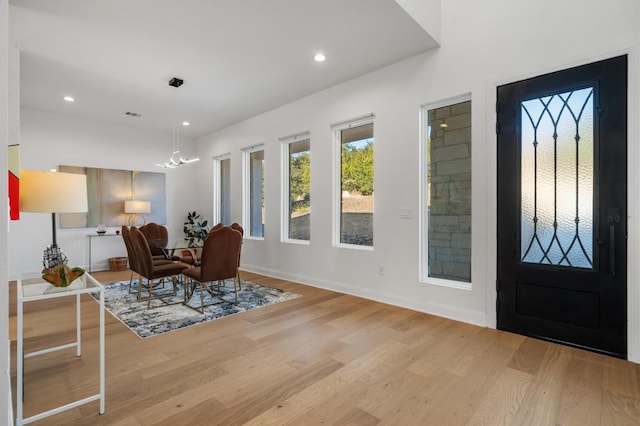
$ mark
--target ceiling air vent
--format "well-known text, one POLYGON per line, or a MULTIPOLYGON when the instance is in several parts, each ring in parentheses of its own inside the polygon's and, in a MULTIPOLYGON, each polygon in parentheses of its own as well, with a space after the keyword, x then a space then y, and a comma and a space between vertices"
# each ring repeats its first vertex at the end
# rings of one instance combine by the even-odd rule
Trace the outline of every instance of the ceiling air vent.
POLYGON ((126 114, 125 115, 137 118, 141 117, 142 115, 138 113, 129 111, 124 113, 126 114))

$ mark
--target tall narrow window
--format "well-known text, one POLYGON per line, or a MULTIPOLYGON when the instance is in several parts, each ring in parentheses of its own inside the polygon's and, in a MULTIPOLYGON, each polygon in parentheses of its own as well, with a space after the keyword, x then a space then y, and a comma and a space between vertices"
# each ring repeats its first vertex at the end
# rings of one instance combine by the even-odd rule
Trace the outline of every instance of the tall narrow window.
POLYGON ((243 151, 244 182, 243 189, 244 200, 243 207, 243 224, 244 228, 249 230, 248 237, 263 238, 264 236, 264 147, 261 145, 243 151))
POLYGON ((230 154, 225 155, 214 158, 214 210, 213 224, 221 222, 226 225, 231 225, 231 209, 230 200, 231 190, 230 167, 231 161, 230 154))
POLYGON ((282 181, 283 216, 282 225, 282 240, 293 242, 308 242, 310 237, 311 200, 310 189, 310 138, 308 133, 302 134, 281 139, 283 156, 282 181))
POLYGON ((333 126, 336 151, 337 176, 335 188, 336 204, 334 223, 334 242, 338 245, 366 248, 372 248, 374 243, 373 226, 374 200, 374 148, 373 115, 362 119, 339 125, 333 126))
POLYGON ((421 149, 424 167, 422 173, 422 257, 421 274, 424 280, 432 283, 470 289, 471 274, 471 102, 467 96, 450 101, 422 108, 424 141, 421 149))

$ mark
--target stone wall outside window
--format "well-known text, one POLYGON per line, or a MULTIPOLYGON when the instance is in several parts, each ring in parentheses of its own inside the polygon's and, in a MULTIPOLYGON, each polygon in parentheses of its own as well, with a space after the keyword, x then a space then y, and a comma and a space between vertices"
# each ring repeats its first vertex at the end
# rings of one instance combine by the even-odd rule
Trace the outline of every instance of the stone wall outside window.
POLYGON ((428 263, 429 277, 439 278, 467 282, 471 282, 471 100, 456 104, 429 110, 428 119, 431 130, 428 152, 428 201, 428 263))

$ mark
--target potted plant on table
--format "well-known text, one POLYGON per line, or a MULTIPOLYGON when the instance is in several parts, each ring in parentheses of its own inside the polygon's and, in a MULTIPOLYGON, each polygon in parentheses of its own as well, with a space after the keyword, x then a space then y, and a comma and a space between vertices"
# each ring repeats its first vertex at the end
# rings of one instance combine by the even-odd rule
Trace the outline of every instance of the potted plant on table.
POLYGON ((184 223, 183 231, 185 235, 185 240, 187 241, 188 247, 197 247, 201 245, 209 230, 208 224, 208 220, 200 221, 200 215, 195 212, 188 212, 187 219, 184 223))

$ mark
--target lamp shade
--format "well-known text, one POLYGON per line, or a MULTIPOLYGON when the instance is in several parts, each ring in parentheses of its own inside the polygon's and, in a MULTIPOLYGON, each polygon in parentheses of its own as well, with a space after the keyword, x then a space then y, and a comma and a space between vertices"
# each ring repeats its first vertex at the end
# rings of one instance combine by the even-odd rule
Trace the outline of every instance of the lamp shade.
POLYGON ((85 175, 77 174, 42 171, 20 170, 20 210, 24 212, 63 213, 88 212, 87 182, 85 175))
POLYGON ((124 206, 124 212, 130 214, 135 214, 150 213, 151 210, 150 201, 134 200, 126 200, 124 206))

